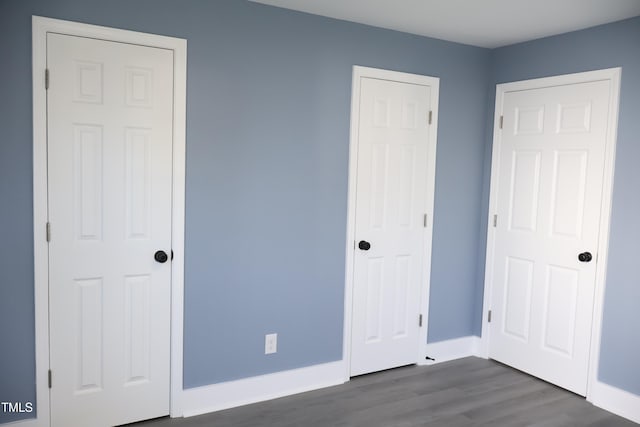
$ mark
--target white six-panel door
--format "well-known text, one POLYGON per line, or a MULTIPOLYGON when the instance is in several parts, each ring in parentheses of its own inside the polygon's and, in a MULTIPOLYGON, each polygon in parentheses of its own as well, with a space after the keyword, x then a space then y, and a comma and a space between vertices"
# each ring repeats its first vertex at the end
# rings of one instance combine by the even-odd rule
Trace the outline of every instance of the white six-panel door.
POLYGON ((49 286, 50 310, 51 426, 112 426, 169 414, 171 262, 159 263, 154 260, 154 253, 159 250, 171 253, 172 124, 173 51, 50 33, 47 37, 47 60, 51 83, 47 92, 49 220, 51 225, 49 286))
POLYGON ((359 118, 355 215, 355 245, 353 289, 353 310, 351 340, 351 376, 358 375, 413 363, 418 359, 420 328, 421 290, 426 260, 424 247, 425 231, 425 214, 430 203, 428 190, 429 116, 431 90, 429 86, 363 77, 360 82, 359 118))
POLYGON ((593 82, 506 92, 503 99, 503 128, 500 134, 499 168, 493 273, 490 357, 527 372, 581 395, 586 395, 598 244, 611 84, 609 80, 593 82), (593 257, 589 262, 586 251, 593 257))

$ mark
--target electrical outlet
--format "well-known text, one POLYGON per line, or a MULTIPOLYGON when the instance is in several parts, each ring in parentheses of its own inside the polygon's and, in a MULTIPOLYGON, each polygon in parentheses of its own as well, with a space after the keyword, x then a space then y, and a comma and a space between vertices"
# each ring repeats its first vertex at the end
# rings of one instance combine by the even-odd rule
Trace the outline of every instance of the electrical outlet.
POLYGON ((265 337, 265 354, 272 354, 277 352, 277 333, 273 333, 271 334, 267 334, 265 337))

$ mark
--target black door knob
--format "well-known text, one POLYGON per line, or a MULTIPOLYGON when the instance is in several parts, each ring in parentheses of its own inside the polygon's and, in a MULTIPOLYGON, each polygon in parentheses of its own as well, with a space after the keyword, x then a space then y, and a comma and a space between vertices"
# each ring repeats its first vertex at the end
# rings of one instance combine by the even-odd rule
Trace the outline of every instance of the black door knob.
POLYGON ((362 240, 358 243, 358 248, 362 250, 366 251, 370 249, 371 245, 369 242, 362 240))
POLYGON ((164 263, 168 260, 168 256, 167 253, 161 250, 160 250, 156 252, 155 251, 154 257, 155 261, 156 261, 159 263, 164 263))
POLYGON ((581 262, 590 262, 592 259, 593 258, 591 253, 589 252, 583 252, 578 255, 578 260, 581 262))

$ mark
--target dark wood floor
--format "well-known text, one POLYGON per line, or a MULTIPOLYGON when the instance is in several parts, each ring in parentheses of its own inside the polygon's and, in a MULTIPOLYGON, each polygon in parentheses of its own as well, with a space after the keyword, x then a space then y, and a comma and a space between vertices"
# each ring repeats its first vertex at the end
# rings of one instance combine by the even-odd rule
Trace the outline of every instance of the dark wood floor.
POLYGON ((346 384, 201 416, 183 419, 159 419, 138 424, 134 427, 250 427, 259 426, 300 427, 388 427, 433 426, 453 427, 462 426, 534 426, 538 427, 565 426, 600 426, 605 427, 632 426, 636 424, 593 406, 578 396, 496 362, 471 357, 431 366, 418 367, 412 366, 354 378, 346 384))

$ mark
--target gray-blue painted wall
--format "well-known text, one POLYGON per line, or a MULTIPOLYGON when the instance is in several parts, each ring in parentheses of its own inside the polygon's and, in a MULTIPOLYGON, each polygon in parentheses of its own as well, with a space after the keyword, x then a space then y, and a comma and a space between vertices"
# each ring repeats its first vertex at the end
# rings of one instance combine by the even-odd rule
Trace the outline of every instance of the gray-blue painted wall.
MULTIPOLYGON (((470 335, 479 329, 475 308, 480 210, 490 61, 490 51, 233 0, 135 0, 89 1, 79 0, 1 0, 0 5, 0 128, 3 132, 0 147, 0 233, 0 275, 2 294, 0 302, 0 400, 34 401, 34 337, 32 215, 31 14, 188 38, 186 254, 184 380, 186 388, 342 359, 342 344, 349 126, 352 65, 356 64, 441 77, 440 112, 434 226, 432 285, 429 340, 434 341, 470 335), (264 357, 264 333, 279 333, 278 354, 264 357)), ((21 417, 13 414, 0 414, 0 423, 21 417)))
POLYGON ((640 133, 640 17, 612 24, 494 50, 492 64, 493 86, 497 83, 622 66, 622 73, 618 135, 616 156, 608 267, 604 308, 600 363, 598 377, 604 382, 640 395, 640 277, 636 255, 640 238, 640 133))
MULTIPOLYGON (((0 237, 0 400, 34 401, 34 365, 31 96, 31 14, 188 38, 186 287, 185 292, 185 388, 336 360, 341 357, 349 113, 351 66, 355 64, 437 76, 441 81, 429 342, 480 333, 483 272, 490 160, 494 83, 623 65, 620 125, 600 379, 639 395, 640 315, 633 305, 639 300, 640 287, 632 265, 633 243, 639 240, 640 201, 635 190, 640 182, 636 163, 640 161, 640 85, 640 18, 491 51, 262 6, 237 0, 115 0, 108 2, 72 0, 0 0, 0 130, 0 237), (274 358, 261 355, 265 332, 279 332, 279 352, 274 358)), ((31 415, 0 414, 0 423, 31 415)))

